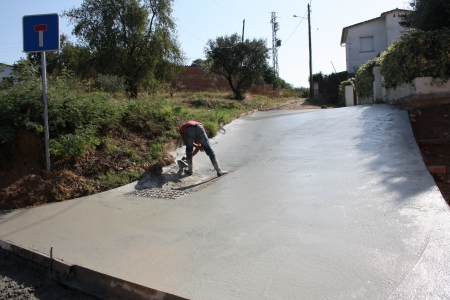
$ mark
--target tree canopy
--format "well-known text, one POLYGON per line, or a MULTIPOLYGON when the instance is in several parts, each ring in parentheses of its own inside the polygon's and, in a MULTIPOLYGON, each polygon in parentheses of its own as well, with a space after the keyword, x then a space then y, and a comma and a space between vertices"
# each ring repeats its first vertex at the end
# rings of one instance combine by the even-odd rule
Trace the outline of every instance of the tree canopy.
POLYGON ((264 83, 269 84, 273 84, 274 87, 284 89, 290 89, 294 87, 288 83, 283 79, 277 75, 273 68, 267 65, 263 75, 264 83))
POLYGON ((402 21, 398 23, 404 27, 409 28, 413 28, 420 29, 424 31, 441 30, 439 29, 450 28, 450 1, 446 0, 412 0, 409 4, 413 10, 406 14, 402 15, 402 21))
POLYGON ((208 40, 205 50, 206 59, 208 63, 209 71, 222 76, 227 80, 237 100, 243 100, 245 97, 245 92, 258 81, 262 81, 262 77, 266 69, 269 49, 266 46, 266 41, 262 39, 246 39, 243 43, 241 38, 237 33, 230 36, 219 37, 215 40, 208 40))
MULTIPOLYGON (((92 68, 91 55, 89 49, 81 45, 74 45, 65 34, 61 34, 60 39, 60 50, 55 52, 46 52, 47 73, 57 75, 65 69, 74 72, 79 78, 87 78, 91 76, 92 68)), ((41 56, 41 52, 36 53, 28 53, 27 58, 34 63, 40 64, 41 56)), ((39 73, 41 72, 39 67, 39 73)))
POLYGON ((125 78, 128 92, 131 97, 136 97, 139 87, 143 87, 146 83, 155 80, 165 81, 170 79, 175 69, 183 63, 183 55, 176 39, 175 24, 171 15, 173 0, 84 0, 80 8, 73 8, 64 12, 64 16, 68 17, 71 23, 75 25, 73 32, 82 46, 88 48, 91 54, 93 66, 98 73, 120 76, 125 78))

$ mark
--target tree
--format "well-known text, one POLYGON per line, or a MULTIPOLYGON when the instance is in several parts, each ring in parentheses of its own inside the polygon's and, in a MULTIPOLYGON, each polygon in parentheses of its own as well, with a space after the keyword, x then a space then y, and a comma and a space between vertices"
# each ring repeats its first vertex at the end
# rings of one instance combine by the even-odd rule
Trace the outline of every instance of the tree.
POLYGON ((286 89, 290 89, 293 87, 283 79, 277 75, 273 69, 267 65, 263 75, 264 81, 264 83, 268 84, 272 84, 276 88, 286 89))
POLYGON ((122 76, 126 79, 128 94, 132 97, 137 97, 138 89, 151 81, 168 81, 183 61, 183 55, 176 39, 175 24, 171 15, 173 0, 84 0, 81 6, 64 12, 64 16, 68 17, 75 26, 73 33, 79 40, 83 46, 87 47, 93 56, 93 66, 99 74, 122 76))
POLYGON ((401 15, 402 20, 398 23, 403 27, 420 29, 424 31, 429 31, 442 29, 446 28, 450 28, 450 2, 447 0, 413 0, 409 3, 413 10, 411 12, 401 15))
MULTIPOLYGON (((60 39, 60 50, 55 52, 46 52, 46 68, 48 74, 57 75, 61 73, 64 69, 69 70, 81 78, 87 78, 91 75, 92 69, 92 57, 88 49, 80 45, 75 45, 69 41, 68 36, 64 34, 61 34, 60 39)), ((41 53, 29 53, 27 56, 28 60, 38 65, 41 63, 41 53)), ((39 67, 39 73, 41 72, 39 67)))
POLYGON ((197 59, 193 61, 192 60, 191 66, 196 67, 203 67, 205 65, 206 61, 201 59, 197 59))
POLYGON ((215 40, 208 40, 205 50, 206 59, 209 67, 209 71, 219 75, 225 78, 229 84, 235 96, 236 101, 245 99, 245 92, 258 81, 262 81, 262 77, 267 65, 266 61, 269 57, 268 53, 269 49, 266 46, 266 41, 262 39, 255 39, 251 40, 247 39, 243 42, 238 34, 234 34, 230 36, 219 37, 215 40))

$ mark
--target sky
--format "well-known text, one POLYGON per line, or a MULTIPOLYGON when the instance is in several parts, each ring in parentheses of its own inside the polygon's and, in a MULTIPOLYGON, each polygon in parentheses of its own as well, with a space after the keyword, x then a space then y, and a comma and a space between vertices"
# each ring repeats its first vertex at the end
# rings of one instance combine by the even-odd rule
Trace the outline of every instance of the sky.
MULTIPOLYGON (((275 11, 279 25, 277 38, 282 40, 278 53, 279 76, 296 87, 309 87, 309 55, 307 5, 311 4, 312 73, 321 72, 326 75, 335 72, 345 71, 346 65, 345 48, 340 45, 342 28, 378 17, 384 12, 397 8, 408 9, 410 0, 348 0, 344 1, 328 0, 202 0, 174 0, 172 8, 177 28, 178 41, 186 57, 186 65, 190 65, 192 61, 199 58, 204 59, 204 49, 208 40, 237 33, 242 36, 243 22, 245 18, 244 38, 266 40, 268 49, 272 47, 272 34, 271 13, 275 11)), ((34 15, 56 13, 61 14, 65 10, 80 6, 83 0, 18 0, 10 1, 2 0, 0 18, 0 63, 12 64, 24 57, 23 48, 22 17, 26 15, 34 15)), ((60 32, 71 35, 73 27, 66 18, 60 17, 60 32)), ((71 40, 76 43, 76 37, 71 36, 71 40)), ((272 67, 272 56, 269 63, 272 67)))

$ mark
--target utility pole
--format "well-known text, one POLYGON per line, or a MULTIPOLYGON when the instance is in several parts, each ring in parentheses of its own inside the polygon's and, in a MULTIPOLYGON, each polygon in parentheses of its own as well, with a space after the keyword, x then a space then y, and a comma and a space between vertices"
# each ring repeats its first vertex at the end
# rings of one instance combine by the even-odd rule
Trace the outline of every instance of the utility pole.
POLYGON ((278 76, 279 76, 278 55, 278 49, 281 45, 281 40, 278 39, 276 34, 279 29, 279 23, 275 20, 277 19, 276 12, 272 12, 271 14, 272 34, 272 49, 273 67, 274 73, 278 76))
POLYGON ((310 4, 307 5, 308 13, 308 23, 309 41, 309 63, 310 81, 310 99, 314 98, 314 85, 312 73, 312 55, 311 36, 311 31, 310 12, 310 4))
POLYGON ((243 21, 242 37, 242 44, 244 42, 244 38, 245 24, 245 18, 243 21))

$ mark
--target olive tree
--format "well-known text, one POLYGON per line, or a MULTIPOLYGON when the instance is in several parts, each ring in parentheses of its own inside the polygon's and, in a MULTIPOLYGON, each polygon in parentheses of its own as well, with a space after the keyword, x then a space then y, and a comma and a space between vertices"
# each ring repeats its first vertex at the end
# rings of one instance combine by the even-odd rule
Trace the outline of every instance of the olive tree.
POLYGON ((261 81, 267 65, 266 61, 269 57, 269 50, 266 46, 266 41, 262 39, 246 39, 243 43, 241 38, 237 33, 230 36, 219 37, 214 40, 208 40, 205 50, 206 59, 208 64, 209 71, 219 75, 225 78, 229 84, 235 96, 235 100, 244 100, 246 91, 254 84, 261 81))

